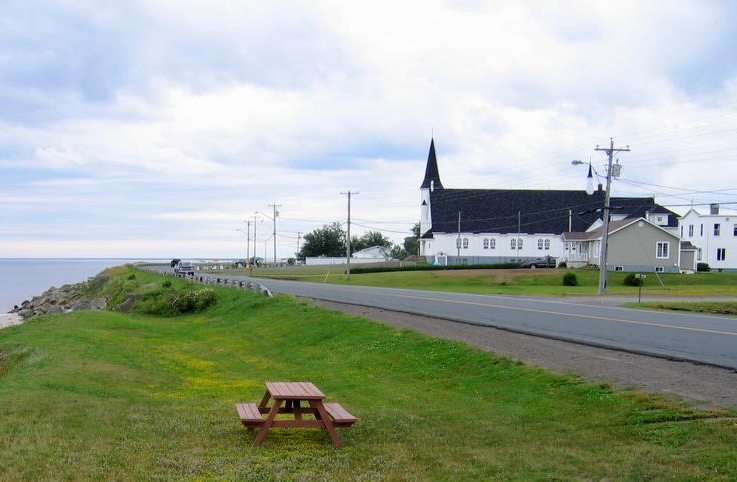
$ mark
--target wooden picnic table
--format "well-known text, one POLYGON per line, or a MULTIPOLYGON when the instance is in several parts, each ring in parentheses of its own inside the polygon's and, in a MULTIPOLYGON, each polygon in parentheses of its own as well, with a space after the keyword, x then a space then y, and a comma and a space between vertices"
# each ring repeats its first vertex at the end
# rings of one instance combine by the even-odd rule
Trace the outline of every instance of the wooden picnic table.
POLYGON ((251 403, 240 403, 235 405, 242 423, 250 430, 261 427, 252 446, 259 447, 272 427, 320 428, 327 431, 335 447, 343 447, 342 442, 336 431, 336 427, 348 427, 358 420, 338 403, 324 403, 325 395, 312 382, 266 382, 266 392, 258 405, 251 403), (277 417, 281 414, 290 414, 291 418, 277 417), (265 420, 261 414, 266 414, 265 420), (310 417, 304 419, 305 414, 310 417))

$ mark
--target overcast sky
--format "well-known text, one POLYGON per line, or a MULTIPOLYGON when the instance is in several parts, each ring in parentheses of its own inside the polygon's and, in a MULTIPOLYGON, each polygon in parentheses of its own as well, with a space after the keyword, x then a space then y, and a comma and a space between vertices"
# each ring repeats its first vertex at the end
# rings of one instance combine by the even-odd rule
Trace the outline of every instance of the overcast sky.
MULTIPOLYGON (((705 0, 534 1, 432 0, 411 1, 279 0, 154 0, 101 2, 97 0, 0 0, 0 257, 51 257, 216 258, 245 257, 247 230, 253 236, 255 211, 272 215, 277 204, 277 256, 293 256, 300 235, 347 218, 347 192, 351 192, 351 234, 378 230, 399 244, 419 217, 419 193, 431 138, 435 139, 441 178, 445 188, 585 189, 586 166, 571 166, 573 158, 589 162, 604 177, 606 156, 595 146, 631 147, 618 156, 623 175, 613 183, 613 195, 648 196, 682 214, 692 205, 703 213, 715 201, 725 210, 737 206, 737 3, 705 0)), ((273 220, 256 215, 258 253, 273 257, 273 220)))

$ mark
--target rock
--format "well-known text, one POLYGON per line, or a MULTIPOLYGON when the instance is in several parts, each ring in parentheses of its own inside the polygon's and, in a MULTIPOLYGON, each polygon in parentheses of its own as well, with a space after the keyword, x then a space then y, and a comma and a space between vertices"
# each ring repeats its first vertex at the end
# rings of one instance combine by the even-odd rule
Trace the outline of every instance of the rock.
POLYGON ((94 281, 94 277, 91 281, 74 284, 67 284, 60 287, 51 287, 42 294, 34 297, 30 300, 23 301, 20 306, 16 306, 9 312, 18 314, 23 320, 27 320, 36 316, 44 314, 54 314, 72 311, 87 310, 105 310, 107 301, 105 298, 88 298, 86 294, 89 282, 94 281))

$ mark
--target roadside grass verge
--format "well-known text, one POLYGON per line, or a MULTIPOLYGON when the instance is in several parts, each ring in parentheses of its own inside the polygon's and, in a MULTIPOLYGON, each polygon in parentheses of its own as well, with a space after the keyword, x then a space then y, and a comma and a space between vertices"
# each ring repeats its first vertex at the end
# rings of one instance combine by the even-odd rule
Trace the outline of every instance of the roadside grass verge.
MULTIPOLYGON (((203 312, 170 317, 93 311, 41 317, 0 331, 0 354, 8 368, 0 379, 0 481, 102 480, 405 481, 551 480, 728 481, 737 473, 737 413, 729 410, 702 411, 655 395, 585 383, 574 376, 557 376, 457 342, 438 339, 340 313, 330 312, 285 296, 267 298, 230 288, 214 287, 216 302, 203 312), (338 430, 347 447, 335 450, 325 432, 306 429, 273 429, 260 448, 250 447, 255 436, 240 425, 232 403, 260 400, 264 382, 272 380, 307 380, 316 383, 331 401, 338 401, 361 419, 353 427, 338 430)), ((133 271, 138 291, 161 289, 165 277, 133 271)), ((117 273, 110 281, 134 281, 127 273, 117 273)), ((190 284, 174 279, 172 289, 187 289, 190 284)))

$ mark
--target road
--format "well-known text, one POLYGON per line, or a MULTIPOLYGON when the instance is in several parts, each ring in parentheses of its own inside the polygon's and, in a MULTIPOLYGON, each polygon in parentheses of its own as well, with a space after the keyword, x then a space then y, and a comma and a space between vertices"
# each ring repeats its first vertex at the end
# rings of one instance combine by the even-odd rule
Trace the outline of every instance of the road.
POLYGON ((607 306, 601 306, 538 298, 495 295, 485 295, 302 282, 217 275, 220 278, 257 281, 272 292, 349 304, 366 306, 483 326, 488 326, 525 334, 533 335, 677 360, 686 360, 737 370, 737 317, 664 312, 607 306))
POLYGON ((734 317, 663 312, 617 307, 599 306, 515 296, 483 295, 400 289, 322 284, 266 279, 258 279, 260 283, 272 292, 352 304, 368 306, 492 327, 609 348, 621 349, 629 352, 692 361, 729 368, 737 368, 737 321, 734 317))

